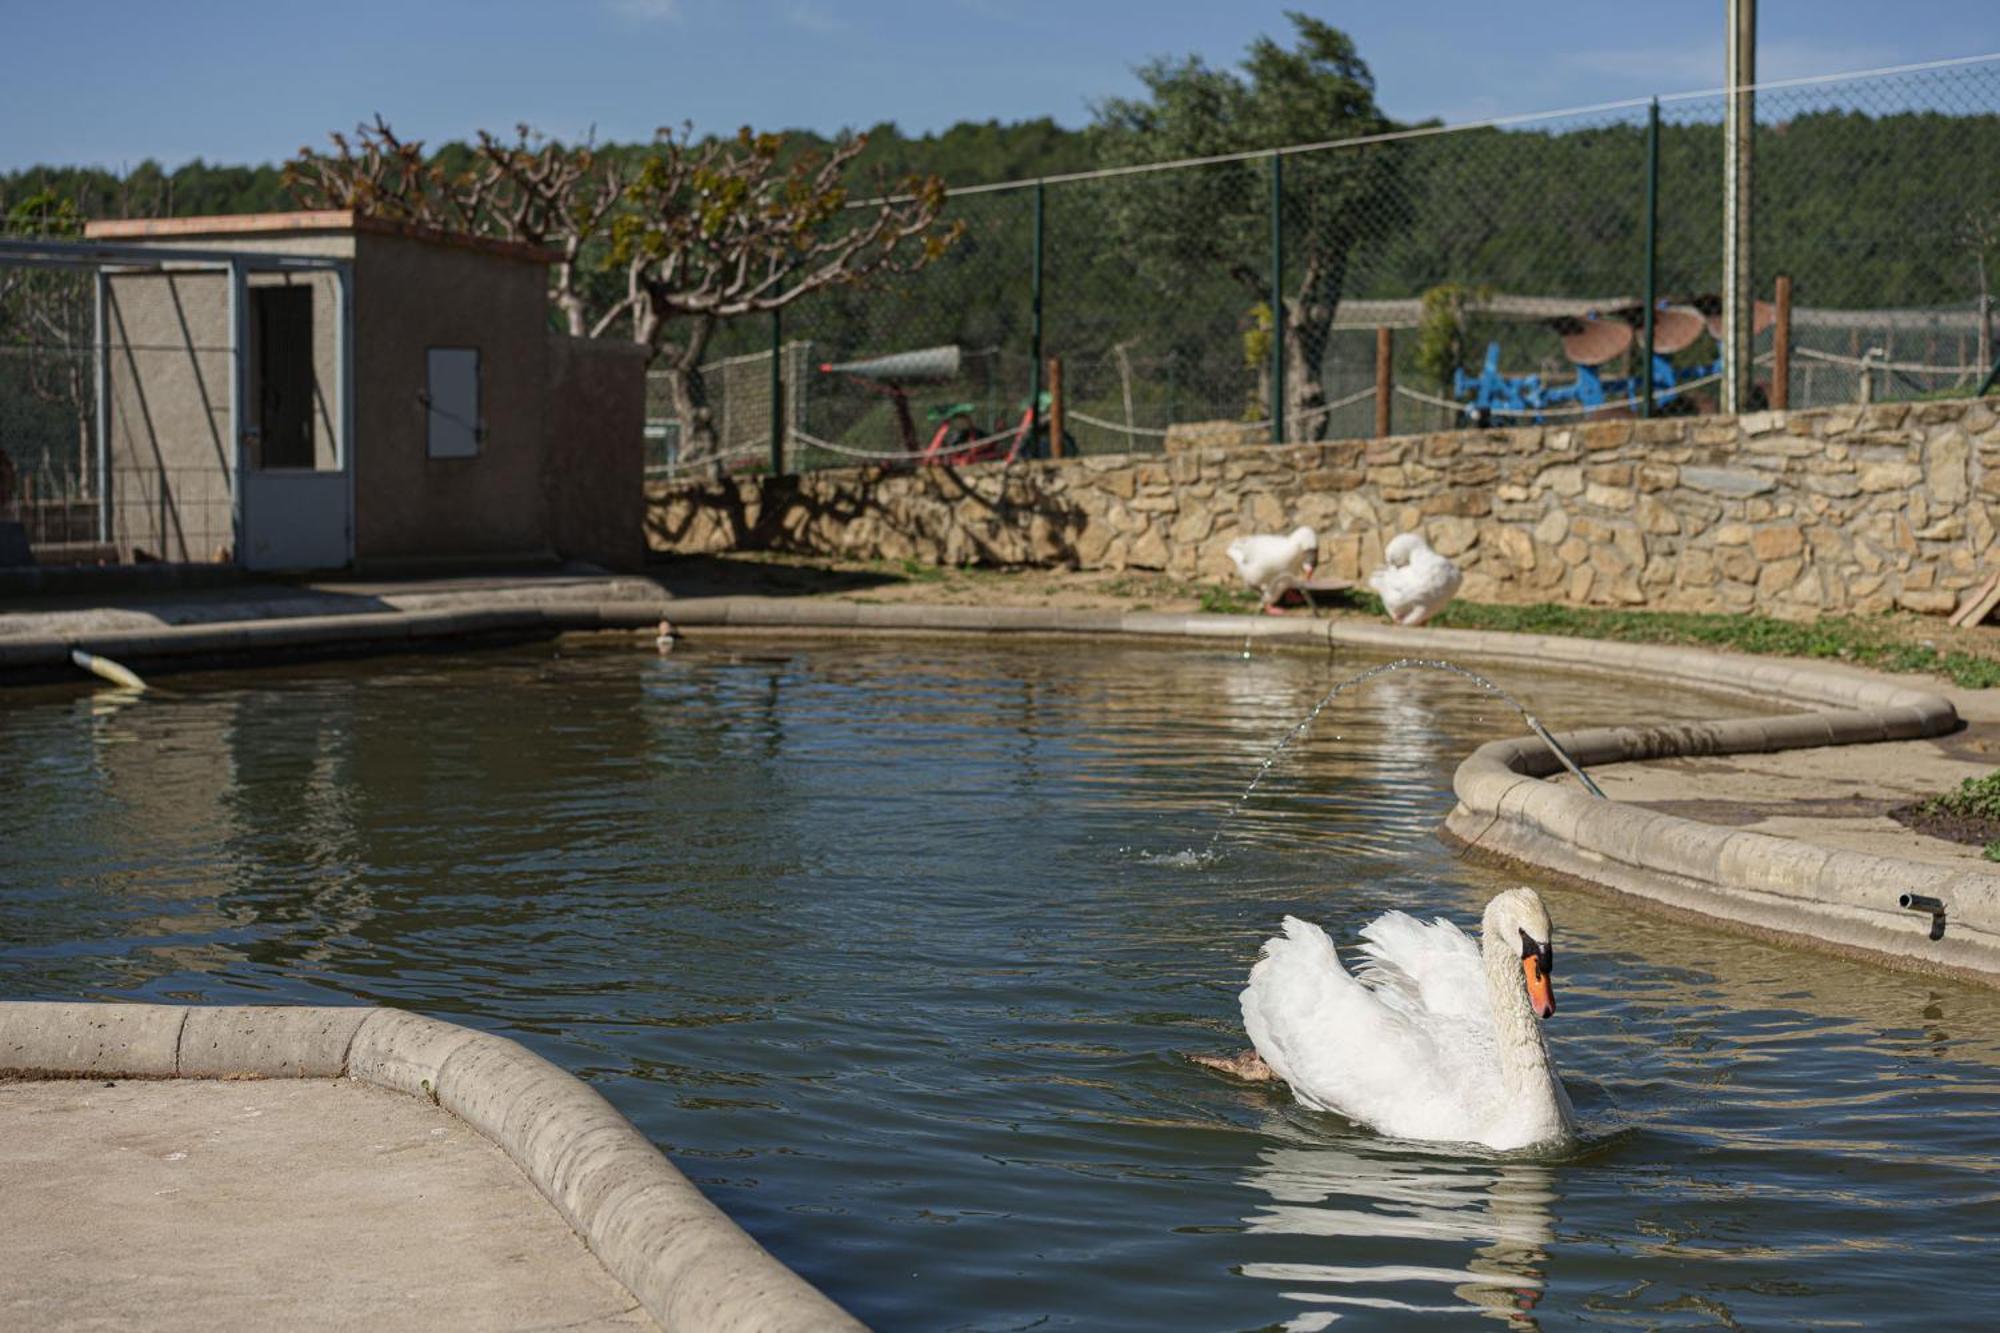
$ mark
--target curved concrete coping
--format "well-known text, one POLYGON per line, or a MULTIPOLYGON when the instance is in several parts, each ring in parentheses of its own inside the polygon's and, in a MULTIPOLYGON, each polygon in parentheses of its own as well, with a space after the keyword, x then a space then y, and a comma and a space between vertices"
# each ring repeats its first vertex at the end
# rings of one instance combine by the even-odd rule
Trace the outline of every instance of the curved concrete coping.
POLYGON ((1807 667, 1790 661, 1720 654, 1697 649, 1505 632, 1405 627, 1351 620, 1032 607, 985 607, 890 603, 826 602, 804 598, 717 597, 674 599, 658 611, 680 629, 779 629, 795 631, 1026 634, 1253 640, 1298 647, 1347 646, 1400 654, 1464 654, 1488 660, 1522 660, 1574 670, 1646 677, 1794 702, 1854 705, 1865 699, 1880 702, 1893 694, 1899 707, 1951 706, 1936 695, 1829 668, 1807 667))
POLYGON ((434 1101, 504 1150, 603 1263, 664 1328, 730 1330, 858 1329, 863 1326, 769 1254, 702 1195, 646 1138, 593 1089, 511 1040, 402 1011, 379 1008, 0 1002, 0 1073, 20 1077, 227 1078, 349 1078, 434 1101))
POLYGON ((132 665, 146 666, 183 660, 323 652, 392 651, 415 644, 502 637, 538 637, 570 632, 651 627, 669 610, 672 602, 637 599, 536 605, 505 602, 444 610, 374 611, 95 631, 67 636, 40 634, 0 638, 0 672, 64 669, 74 648, 132 665))

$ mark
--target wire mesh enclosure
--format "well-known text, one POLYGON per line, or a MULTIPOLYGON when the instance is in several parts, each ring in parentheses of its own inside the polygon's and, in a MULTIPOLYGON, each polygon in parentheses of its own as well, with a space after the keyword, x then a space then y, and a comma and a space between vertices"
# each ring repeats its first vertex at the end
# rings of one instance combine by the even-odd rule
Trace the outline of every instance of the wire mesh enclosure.
POLYGON ((342 481, 350 416, 341 400, 348 359, 344 261, 321 256, 141 247, 83 241, 71 233, 0 233, 0 520, 11 560, 26 554, 38 563, 238 563, 247 530, 244 477, 266 485, 260 532, 281 530, 299 517, 282 509, 279 489, 301 477, 342 481), (322 384, 308 363, 315 347, 311 324, 296 321, 281 339, 277 314, 308 309, 316 299, 330 318, 322 330, 333 372, 322 384), (306 390, 290 394, 290 415, 274 411, 288 370, 306 374, 306 390), (289 436, 276 428, 287 420, 297 427, 289 436))
MULTIPOLYGON (((734 469, 769 468, 775 429, 787 470, 904 458, 1158 451, 1173 427, 1238 422, 1245 437, 1295 441, 1621 414, 1714 411, 1719 406, 1725 97, 1707 92, 1464 127, 1423 128, 1370 139, 953 190, 947 211, 966 231, 943 259, 906 280, 816 294, 784 311, 783 411, 771 413, 770 354, 746 351, 768 329, 734 328, 704 379, 734 469), (850 368, 912 351, 956 348, 950 374, 898 381, 850 368), (1059 358, 1063 423, 1059 442, 1037 412, 1059 358)), ((1757 299, 1750 407, 1781 401, 1793 408, 1971 393, 1993 365, 1993 289, 2000 260, 2000 57, 1763 86, 1754 93, 1751 272, 1757 299), (1779 276, 1790 278, 1789 367, 1781 393, 1773 384, 1779 276)), ((654 475, 675 476, 677 463, 671 421, 655 417, 654 475)))

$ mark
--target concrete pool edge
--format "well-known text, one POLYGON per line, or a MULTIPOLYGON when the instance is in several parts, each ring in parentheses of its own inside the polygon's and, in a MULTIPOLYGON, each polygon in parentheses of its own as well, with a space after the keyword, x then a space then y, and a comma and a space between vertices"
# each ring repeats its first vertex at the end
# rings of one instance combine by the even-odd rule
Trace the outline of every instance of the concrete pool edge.
POLYGON ((752 1329, 859 1329, 861 1325, 741 1230, 599 1093, 512 1040, 404 1011, 370 1006, 195 1006, 117 1003, 0 1001, 0 1075, 12 1078, 249 1078, 350 1079, 431 1101, 501 1148, 607 1269, 663 1328, 752 1329))
MULTIPOLYGON (((1562 773, 1552 753, 1533 737, 1487 743, 1462 762, 1454 774, 1455 805, 1439 834, 1474 860, 1547 874, 1567 883, 1613 891, 1676 915, 1698 917, 1748 934, 1917 971, 2000 985, 2000 874, 1819 845, 1808 841, 1729 827, 1591 797, 1575 786, 1541 780, 1562 773), (1904 898, 1935 901, 1938 912, 1904 907, 1904 898)), ((1882 721, 1912 723, 1912 709, 1893 706, 1677 726, 1560 733, 1556 738, 1586 768, 1650 757, 1713 756, 1935 736, 1948 729, 1881 734, 1882 721)))
POLYGON ((544 638, 572 632, 639 629, 655 625, 672 604, 668 600, 635 599, 541 604, 498 603, 450 609, 377 611, 290 616, 129 629, 105 629, 66 635, 31 634, 0 638, 0 680, 70 672, 70 651, 79 649, 139 668, 176 667, 211 661, 231 666, 256 665, 303 656, 355 655, 499 640, 544 638))

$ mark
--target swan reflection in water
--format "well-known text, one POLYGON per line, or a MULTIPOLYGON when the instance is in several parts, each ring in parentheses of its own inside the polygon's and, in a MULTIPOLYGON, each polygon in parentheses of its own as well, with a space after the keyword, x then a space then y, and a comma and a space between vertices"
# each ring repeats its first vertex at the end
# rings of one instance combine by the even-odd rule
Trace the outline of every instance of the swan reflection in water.
MULTIPOLYGON (((1288 1236, 1393 1242, 1400 1254, 1393 1263, 1258 1262, 1242 1265, 1243 1276, 1283 1283, 1285 1298, 1308 1305, 1409 1313, 1459 1313, 1472 1309, 1522 1328, 1538 1328, 1533 1312, 1541 1297, 1553 1225, 1554 1180, 1549 1166, 1527 1161, 1428 1161, 1375 1156, 1344 1147, 1267 1147, 1245 1183, 1272 1200, 1245 1220, 1249 1236, 1288 1236), (1458 1303, 1442 1301, 1445 1288, 1458 1303)), ((1343 1317, 1339 1309, 1316 1309, 1301 1313, 1282 1326, 1299 1333, 1324 1329, 1343 1317)))

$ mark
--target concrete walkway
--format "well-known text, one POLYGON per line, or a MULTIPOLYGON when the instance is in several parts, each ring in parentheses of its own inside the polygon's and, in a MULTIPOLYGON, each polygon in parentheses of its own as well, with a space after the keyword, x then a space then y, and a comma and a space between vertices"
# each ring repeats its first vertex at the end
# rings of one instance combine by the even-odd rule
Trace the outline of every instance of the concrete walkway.
POLYGON ((0 1174, 7 1200, 0 1212, 0 1326, 22 1329, 331 1329, 638 1330, 658 1327, 499 1148, 430 1102, 341 1079, 135 1081, 72 1079, 0 1084, 0 1174))
MULTIPOLYGON (((1988 776, 2000 765, 2000 691, 1967 691, 1935 677, 1852 673, 1927 691, 1950 701, 1965 727, 1946 736, 1869 745, 1716 756, 1666 758, 1601 766, 1590 772, 1609 797, 1622 803, 1707 824, 1789 838, 1821 846, 1962 869, 1997 871, 1978 845, 1953 842, 1917 832, 1889 817, 1889 811, 1954 788, 1965 779, 1988 776)), ((1549 781, 1569 785, 1566 775, 1549 781)))
POLYGON ((653 581, 584 570, 537 573, 389 580, 332 579, 307 583, 244 583, 220 587, 136 592, 120 596, 46 596, 0 601, 0 642, 45 637, 77 639, 190 626, 256 625, 276 621, 461 611, 580 607, 630 601, 656 605, 669 596, 653 581))
POLYGON ((307 584, 241 584, 211 588, 143 592, 117 597, 41 597, 0 602, 0 680, 67 675, 73 647, 118 660, 138 669, 277 661, 287 657, 340 655, 546 636, 569 631, 642 628, 657 622, 671 596, 651 581, 584 570, 519 575, 385 581, 332 581, 307 584))
POLYGON ((1992 869, 1978 845, 1957 843, 1919 833, 1890 818, 1888 812, 1957 786, 1964 779, 1989 775, 2000 763, 2000 744, 1991 726, 1943 738, 1872 746, 1861 752, 1848 748, 1666 759, 1597 767, 1591 774, 1609 797, 1622 803, 1709 824, 1791 838, 1823 846, 1942 865, 1992 869))
POLYGON ((214 1006, 3 1001, 0 1013, 0 1328, 357 1328, 594 1329, 695 1328, 723 1333, 787 1333, 862 1327, 740 1230, 595 1090, 511 1040, 402 1011, 359 1006, 214 1006))

